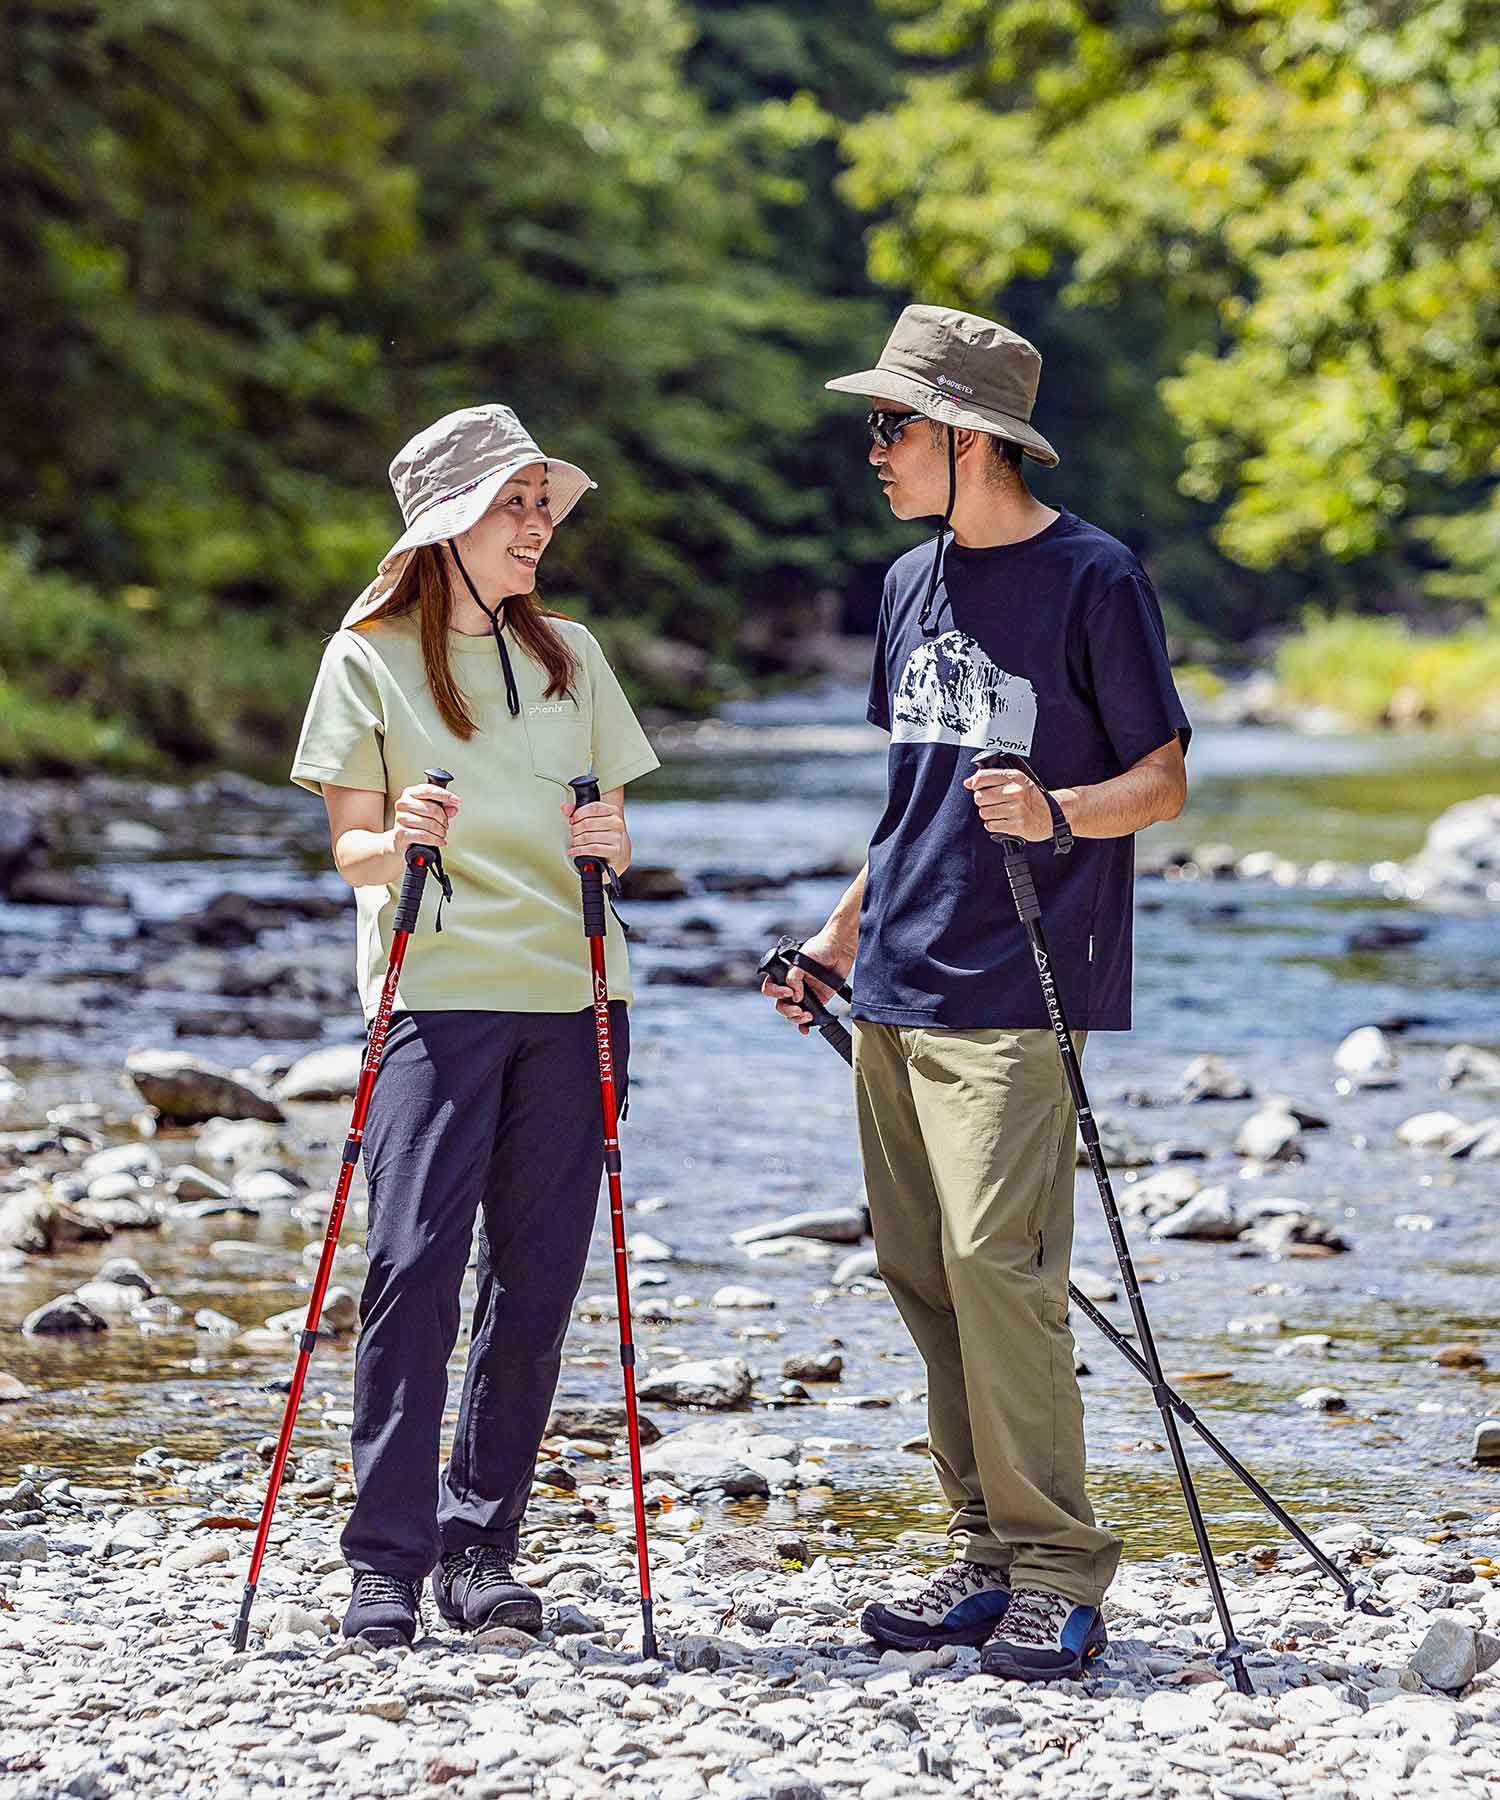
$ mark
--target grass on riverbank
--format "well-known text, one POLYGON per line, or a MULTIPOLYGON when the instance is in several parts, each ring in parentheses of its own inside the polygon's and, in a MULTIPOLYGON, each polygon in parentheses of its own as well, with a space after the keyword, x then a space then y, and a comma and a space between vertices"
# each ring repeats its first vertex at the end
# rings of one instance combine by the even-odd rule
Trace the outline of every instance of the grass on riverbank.
POLYGON ((1300 631, 1280 644, 1273 666, 1282 698, 1296 705, 1326 707, 1358 726, 1427 725, 1458 729, 1500 725, 1500 620, 1482 622, 1444 635, 1417 633, 1402 619, 1309 613, 1300 631))

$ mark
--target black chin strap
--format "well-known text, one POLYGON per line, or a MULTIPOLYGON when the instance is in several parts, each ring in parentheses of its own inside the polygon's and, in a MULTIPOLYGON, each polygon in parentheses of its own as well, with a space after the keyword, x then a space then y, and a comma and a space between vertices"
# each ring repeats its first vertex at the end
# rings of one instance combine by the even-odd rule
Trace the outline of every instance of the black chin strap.
POLYGON ((947 504, 936 540, 928 587, 919 618, 919 627, 924 636, 935 635, 936 627, 931 621, 934 598, 941 573, 946 535, 949 527, 956 500, 956 450, 953 427, 947 426, 947 435, 949 475, 949 488, 947 504))
POLYGON ((487 616, 503 669, 508 709, 511 717, 519 717, 520 703, 511 661, 499 622, 499 606, 492 608, 481 598, 463 563, 455 540, 448 539, 448 546, 461 575, 473 599, 487 616))

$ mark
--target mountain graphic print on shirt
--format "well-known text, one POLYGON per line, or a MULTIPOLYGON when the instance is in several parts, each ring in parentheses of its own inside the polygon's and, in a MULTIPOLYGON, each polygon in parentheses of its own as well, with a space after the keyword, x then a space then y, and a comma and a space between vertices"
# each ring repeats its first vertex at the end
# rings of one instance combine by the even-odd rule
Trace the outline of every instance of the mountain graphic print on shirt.
MULTIPOLYGON (((854 980, 854 1016, 862 1021, 909 1028, 1045 1030, 1049 1023, 1032 956, 1007 889, 999 848, 984 828, 966 781, 977 753, 992 748, 1024 754, 1049 789, 1109 781, 1178 735, 1185 748, 1190 730, 1172 679, 1160 610, 1149 578, 1128 546, 1066 510, 1029 540, 988 547, 945 546, 933 635, 922 632, 919 618, 933 551, 929 542, 900 557, 887 576, 877 631, 867 717, 890 734, 887 805, 871 839, 854 980)), ((1073 1030, 1118 1030, 1130 1024, 1134 849, 1128 838, 1077 840, 1071 855, 1055 856, 1049 841, 1027 847, 1056 985, 1073 1030)))
POLYGON ((1037 717, 1037 698, 1030 682, 997 666, 974 638, 956 629, 915 646, 900 677, 892 707, 892 741, 941 743, 1030 754, 1037 717))

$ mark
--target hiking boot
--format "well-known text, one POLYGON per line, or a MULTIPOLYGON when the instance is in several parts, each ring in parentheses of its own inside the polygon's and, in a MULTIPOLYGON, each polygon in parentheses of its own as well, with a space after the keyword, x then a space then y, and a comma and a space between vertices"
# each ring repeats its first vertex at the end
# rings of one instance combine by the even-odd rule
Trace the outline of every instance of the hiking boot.
POLYGON ((542 1605, 538 1593, 514 1579, 512 1555, 493 1546, 473 1546, 444 1554, 432 1577, 432 1592, 443 1619, 460 1630, 479 1630, 494 1626, 505 1626, 535 1635, 542 1629, 542 1605))
POLYGON ((983 1646, 980 1664, 983 1673, 1027 1681, 1079 1678, 1107 1646, 1108 1639, 1100 1609, 1080 1604, 1046 1590, 1019 1586, 1014 1590, 1003 1622, 983 1646))
POLYGON ((915 1593, 868 1606, 861 1617, 861 1629, 882 1644, 904 1650, 937 1649, 950 1645, 980 1646, 987 1641, 1005 1613, 1011 1597, 1004 1575, 992 1567, 961 1560, 942 1570, 915 1593))
POLYGON ((369 1571, 355 1571, 353 1578, 353 1592, 342 1624, 342 1635, 349 1639, 359 1639, 370 1646, 380 1648, 412 1643, 420 1622, 420 1581, 369 1571))

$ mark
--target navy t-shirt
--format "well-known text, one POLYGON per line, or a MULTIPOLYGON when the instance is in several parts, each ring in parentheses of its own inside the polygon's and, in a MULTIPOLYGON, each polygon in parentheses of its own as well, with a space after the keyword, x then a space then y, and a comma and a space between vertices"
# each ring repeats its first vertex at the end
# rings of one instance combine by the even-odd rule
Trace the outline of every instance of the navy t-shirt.
MULTIPOLYGON (((1152 585, 1132 551, 1066 509, 1039 534, 1017 543, 979 549, 948 542, 929 636, 917 624, 933 554, 930 540, 899 558, 887 575, 878 627, 867 717, 890 734, 887 807, 871 842, 852 1006, 856 1018, 907 1027, 1024 1029, 1049 1026, 1033 958, 1011 899, 998 843, 986 832, 964 781, 983 748, 1010 749, 1027 757, 1048 789, 1098 783, 1119 774, 1179 733, 1185 749, 1191 731, 1172 679, 1160 610, 1152 585)), ((1050 956, 1070 1029, 1113 1030, 1130 1028, 1134 839, 1077 839, 1071 855, 1055 856, 1050 840, 1027 845, 1050 956)))

